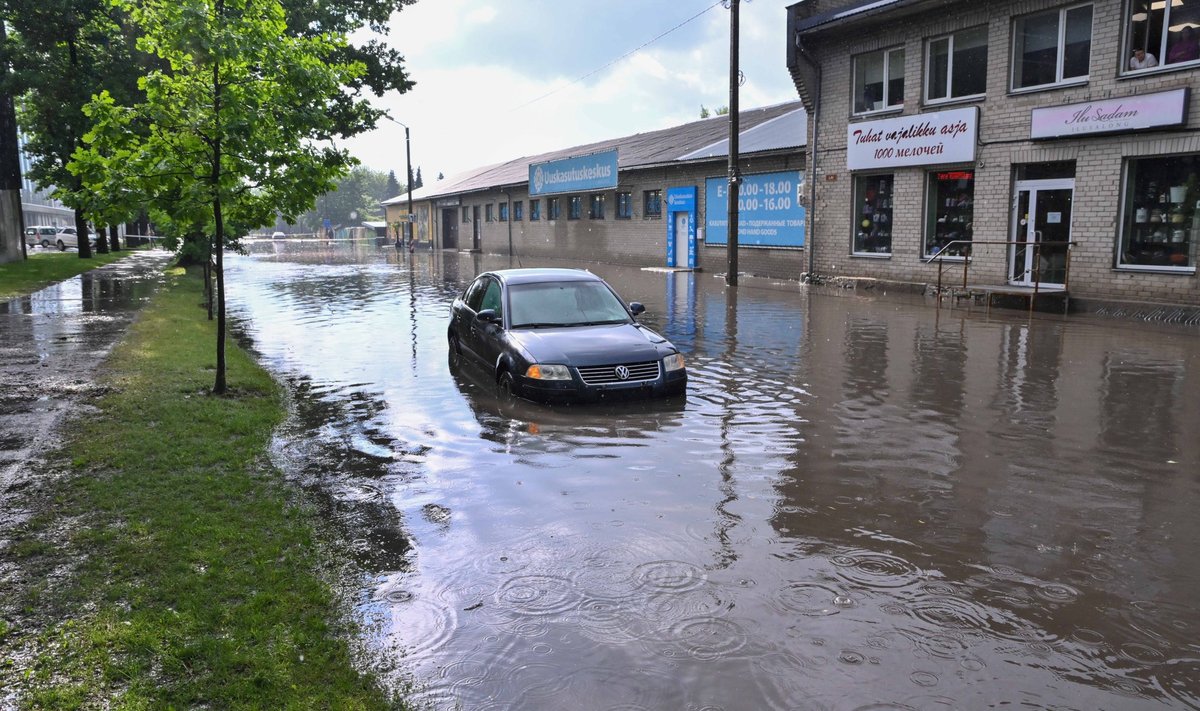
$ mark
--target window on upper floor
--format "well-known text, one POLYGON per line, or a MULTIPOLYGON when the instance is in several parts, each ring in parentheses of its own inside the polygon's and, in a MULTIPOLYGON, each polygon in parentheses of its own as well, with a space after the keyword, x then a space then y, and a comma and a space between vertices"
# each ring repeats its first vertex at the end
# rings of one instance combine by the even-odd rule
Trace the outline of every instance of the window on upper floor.
POLYGON ((1125 71, 1135 71, 1150 69, 1155 67, 1188 64, 1200 60, 1200 0, 1131 0, 1129 20, 1126 28, 1125 45, 1127 49, 1125 71))
POLYGON ((854 113, 866 113, 901 108, 904 102, 904 48, 877 51, 857 56, 853 59, 854 103, 854 113))
POLYGON ((1014 22, 1013 40, 1012 85, 1013 91, 1057 85, 1087 81, 1089 72, 1093 9, 1092 4, 1072 6, 1018 18, 1014 22))
POLYGON ((931 40, 928 45, 926 67, 926 101, 931 103, 983 95, 986 89, 988 47, 987 26, 980 26, 931 40))

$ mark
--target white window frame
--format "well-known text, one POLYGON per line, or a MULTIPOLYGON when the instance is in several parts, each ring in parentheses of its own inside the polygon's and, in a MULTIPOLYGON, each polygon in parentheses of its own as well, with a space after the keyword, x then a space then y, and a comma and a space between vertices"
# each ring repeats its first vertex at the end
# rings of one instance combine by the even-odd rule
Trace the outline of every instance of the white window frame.
POLYGON ((1051 14, 1054 10, 1033 12, 1013 18, 1011 29, 1012 39, 1010 49, 1010 70, 1009 91, 1014 94, 1038 91, 1055 88, 1085 84, 1090 81, 1090 71, 1091 47, 1094 43, 1096 17, 1095 2, 1084 2, 1058 8, 1058 31, 1055 81, 1028 87, 1017 87, 1016 83, 1018 75, 1017 48, 1018 34, 1016 30, 1017 23, 1028 18, 1051 14), (1066 17, 1069 12, 1075 9, 1092 6, 1091 34, 1089 40, 1089 73, 1082 76, 1063 79, 1065 61, 1066 41, 1066 17))
MULTIPOLYGON (((1132 24, 1127 21, 1122 36, 1122 59, 1120 69, 1121 75, 1139 75, 1200 65, 1200 58, 1193 60, 1168 64, 1166 62, 1168 31, 1171 25, 1171 12, 1174 5, 1170 0, 1165 0, 1163 26, 1164 31, 1155 55, 1158 64, 1154 67, 1141 69, 1133 69, 1129 67, 1129 60, 1132 53, 1132 24)), ((1131 18, 1133 11, 1133 1, 1124 2, 1122 18, 1131 18)))
POLYGON ((987 46, 987 25, 979 25, 972 27, 964 28, 955 32, 932 38, 926 43, 924 100, 926 104, 941 104, 978 99, 986 96, 986 63, 985 67, 985 88, 983 92, 955 97, 951 95, 954 75, 955 36, 973 30, 983 29, 985 34, 985 46, 987 46), (946 97, 934 99, 929 97, 933 77, 932 64, 932 50, 935 43, 944 40, 948 40, 946 87, 946 97))
MULTIPOLYGON (((855 55, 852 59, 851 111, 854 116, 862 116, 903 111, 904 99, 902 98, 898 104, 892 105, 888 101, 890 90, 890 72, 892 56, 897 51, 904 53, 905 47, 901 45, 855 55), (883 87, 882 108, 860 111, 856 110, 857 100, 857 79, 860 60, 876 54, 882 54, 884 58, 883 77, 882 83, 883 87)), ((902 57, 901 62, 902 70, 907 57, 902 57)), ((904 78, 907 84, 908 77, 906 71, 904 78)), ((909 90, 906 85, 905 94, 909 90)))

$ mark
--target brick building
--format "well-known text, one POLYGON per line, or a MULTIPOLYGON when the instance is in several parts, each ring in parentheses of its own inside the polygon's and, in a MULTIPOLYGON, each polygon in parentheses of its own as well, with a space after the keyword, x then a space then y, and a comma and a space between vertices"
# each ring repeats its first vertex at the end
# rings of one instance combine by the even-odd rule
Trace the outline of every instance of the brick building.
MULTIPOLYGON (((643 266, 670 266, 723 271, 727 264, 725 188, 727 181, 729 119, 719 116, 674 127, 574 147, 477 169, 433 183, 413 192, 414 231, 419 244, 440 248, 476 250, 493 254, 514 254, 525 258, 552 257, 643 266), (586 183, 537 184, 534 174, 568 171, 590 162, 612 166, 615 178, 590 189, 586 183)), ((796 278, 805 270, 804 251, 806 192, 803 149, 808 120, 799 100, 779 105, 740 112, 739 153, 742 176, 757 194, 739 214, 739 270, 796 278)), ((384 202, 387 223, 393 225, 407 219, 409 198, 404 194, 384 202)))
POLYGON ((972 283, 1068 289, 1076 305, 1141 302, 1188 307, 1200 306, 1196 269, 1200 242, 1200 137, 1193 86, 1200 75, 1200 0, 1094 0, 1060 3, 1031 0, 806 0, 788 8, 788 65, 810 117, 808 147, 813 210, 811 272, 917 283, 936 281, 939 260, 960 279, 966 253, 972 283))

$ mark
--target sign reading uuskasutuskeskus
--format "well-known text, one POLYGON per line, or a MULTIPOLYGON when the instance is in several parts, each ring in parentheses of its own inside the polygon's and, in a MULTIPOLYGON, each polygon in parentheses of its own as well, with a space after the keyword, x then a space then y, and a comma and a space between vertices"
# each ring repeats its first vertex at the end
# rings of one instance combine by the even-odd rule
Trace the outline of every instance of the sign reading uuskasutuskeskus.
POLYGON ((618 181, 618 158, 617 149, 533 164, 529 165, 529 192, 531 196, 573 192, 581 192, 616 188, 618 181))

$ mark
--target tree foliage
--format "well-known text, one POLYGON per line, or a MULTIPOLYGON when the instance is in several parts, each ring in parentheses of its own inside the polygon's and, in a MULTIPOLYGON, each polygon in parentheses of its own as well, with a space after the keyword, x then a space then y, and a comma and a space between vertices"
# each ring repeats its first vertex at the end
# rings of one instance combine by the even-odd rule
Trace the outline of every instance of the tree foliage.
POLYGON ((356 225, 365 220, 381 220, 383 216, 382 201, 399 193, 399 187, 396 193, 389 194, 389 178, 394 181, 394 176, 362 166, 357 166, 337 181, 334 189, 317 197, 314 208, 304 213, 297 222, 308 231, 319 231, 327 218, 333 226, 356 225))
POLYGON ((137 47, 159 59, 163 66, 146 74, 140 83, 146 98, 130 107, 117 102, 109 91, 99 94, 86 109, 95 126, 85 137, 86 147, 76 151, 72 168, 87 186, 111 201, 132 200, 148 202, 156 221, 176 237, 195 233, 211 235, 216 264, 218 328, 216 394, 226 390, 224 361, 225 317, 223 253, 243 230, 273 224, 277 213, 291 222, 353 165, 353 158, 327 141, 345 127, 338 122, 347 114, 368 115, 361 101, 348 101, 345 88, 359 82, 365 70, 361 64, 342 62, 347 45, 338 32, 288 34, 284 11, 278 0, 117 0, 141 31, 137 47))

